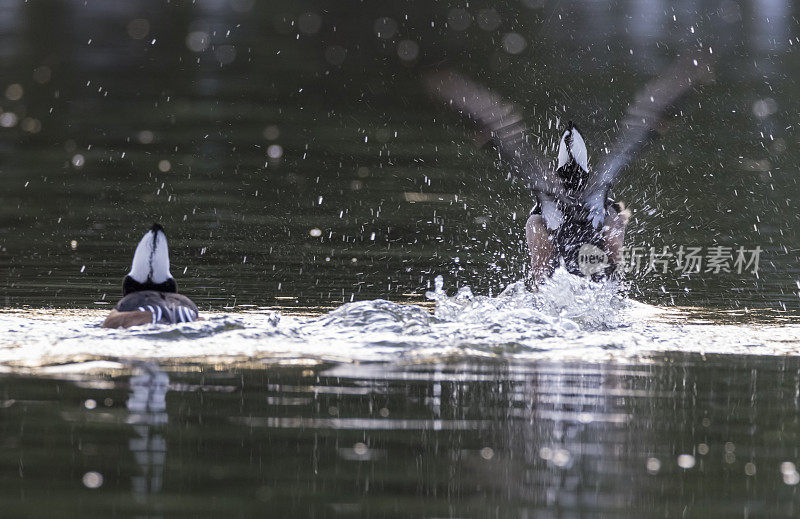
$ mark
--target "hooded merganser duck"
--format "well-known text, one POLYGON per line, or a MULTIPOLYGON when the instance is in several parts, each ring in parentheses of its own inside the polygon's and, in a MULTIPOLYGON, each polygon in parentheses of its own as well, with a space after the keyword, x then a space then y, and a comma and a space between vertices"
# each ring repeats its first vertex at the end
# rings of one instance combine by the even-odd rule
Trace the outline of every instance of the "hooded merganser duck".
POLYGON ((146 324, 171 324, 196 321, 199 317, 197 306, 187 297, 177 293, 177 285, 170 272, 169 252, 166 237, 162 226, 156 222, 137 245, 130 271, 123 280, 123 297, 103 323, 103 327, 112 328, 127 327, 146 324))
POLYGON ((619 174, 652 137, 668 110, 696 85, 711 79, 711 67, 698 58, 678 59, 660 76, 646 85, 635 98, 618 124, 620 130, 617 139, 595 169, 590 168, 587 148, 581 133, 572 121, 568 122, 560 138, 556 168, 552 168, 528 142, 528 131, 517 108, 494 93, 453 71, 436 72, 425 76, 426 86, 431 93, 474 121, 504 159, 511 167, 511 173, 525 182, 531 191, 535 202, 526 226, 526 237, 531 260, 531 273, 534 282, 539 282, 551 275, 556 266, 562 265, 571 273, 599 280, 612 276, 622 259, 624 232, 631 213, 622 204, 609 199, 609 190, 619 174))

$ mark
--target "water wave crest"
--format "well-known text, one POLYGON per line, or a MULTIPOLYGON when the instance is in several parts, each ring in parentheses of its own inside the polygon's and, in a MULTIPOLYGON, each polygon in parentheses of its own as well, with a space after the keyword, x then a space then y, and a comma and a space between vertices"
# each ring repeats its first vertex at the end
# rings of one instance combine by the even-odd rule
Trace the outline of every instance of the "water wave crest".
POLYGON ((476 322, 492 322, 502 326, 517 322, 537 323, 551 326, 562 332, 584 330, 607 329, 622 326, 627 323, 624 313, 631 303, 622 296, 620 286, 615 282, 598 283, 572 275, 563 269, 557 269, 552 276, 534 291, 529 291, 522 280, 511 284, 496 297, 473 295, 469 287, 460 288, 455 296, 449 298, 443 289, 444 283, 442 276, 436 276, 434 290, 425 295, 436 302, 435 317, 447 321, 476 322))
POLYGON ((619 285, 595 283, 560 270, 534 291, 527 290, 522 282, 511 283, 496 297, 476 295, 467 286, 448 297, 442 276, 435 278, 434 289, 426 294, 433 306, 402 304, 380 299, 349 303, 317 317, 302 317, 272 312, 250 312, 205 315, 206 320, 176 325, 149 325, 123 330, 102 329, 103 314, 97 311, 59 310, 11 310, 0 313, 0 327, 8 331, 0 336, 0 369, 38 369, 70 366, 100 366, 132 360, 148 360, 178 362, 254 362, 279 363, 395 361, 412 362, 480 356, 520 360, 551 358, 606 359, 610 355, 622 358, 666 350, 685 350, 723 353, 800 354, 800 329, 796 326, 771 326, 681 323, 679 310, 664 318, 665 310, 628 300, 619 285))

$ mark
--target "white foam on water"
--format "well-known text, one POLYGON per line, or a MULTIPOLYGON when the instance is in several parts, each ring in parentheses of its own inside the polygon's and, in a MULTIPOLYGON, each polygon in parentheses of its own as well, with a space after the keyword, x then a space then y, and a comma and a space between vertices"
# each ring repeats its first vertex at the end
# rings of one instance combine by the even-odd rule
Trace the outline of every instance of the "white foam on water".
POLYGON ((435 303, 435 309, 383 300, 372 300, 345 304, 318 317, 296 317, 275 312, 219 314, 206 314, 206 320, 174 325, 147 325, 126 330, 110 330, 99 327, 105 315, 96 311, 54 310, 25 310, 0 312, 0 350, 0 370, 39 370, 44 367, 84 365, 89 368, 134 360, 168 360, 172 362, 219 362, 312 363, 328 361, 357 362, 382 361, 423 362, 444 359, 485 357, 520 360, 557 359, 603 360, 611 358, 621 361, 645 357, 661 351, 686 351, 702 353, 745 353, 765 355, 800 355, 800 325, 687 324, 680 311, 649 306, 624 297, 618 285, 594 283, 559 270, 535 292, 528 291, 521 282, 511 284, 497 297, 474 295, 467 286, 448 297, 441 277, 436 278, 435 289, 426 295, 435 303))

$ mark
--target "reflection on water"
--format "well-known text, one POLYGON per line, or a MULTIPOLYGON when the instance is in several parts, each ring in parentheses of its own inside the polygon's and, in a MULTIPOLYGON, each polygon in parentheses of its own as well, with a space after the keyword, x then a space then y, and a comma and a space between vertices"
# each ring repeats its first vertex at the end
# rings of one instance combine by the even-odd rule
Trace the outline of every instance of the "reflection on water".
POLYGON ((274 516, 501 517, 609 516, 632 517, 794 517, 800 510, 797 439, 800 434, 800 361, 793 358, 734 357, 664 354, 639 364, 569 362, 393 365, 377 364, 227 369, 207 366, 163 372, 151 365, 137 366, 133 376, 0 377, 0 420, 3 448, 0 452, 0 494, 7 514, 46 508, 49 517, 106 516, 128 517, 209 516, 223 512, 251 516, 269 510, 274 516), (103 484, 91 489, 80 481, 89 470, 101 475, 103 484), (98 403, 96 409, 83 406, 88 399, 98 403))
POLYGON ((145 504, 149 495, 158 493, 162 490, 167 447, 162 432, 168 422, 166 399, 169 382, 168 376, 153 363, 141 363, 136 367, 140 373, 130 378, 130 395, 127 401, 127 407, 130 413, 127 421, 133 428, 137 435, 129 440, 128 445, 139 469, 139 473, 131 478, 131 487, 137 502, 145 504))

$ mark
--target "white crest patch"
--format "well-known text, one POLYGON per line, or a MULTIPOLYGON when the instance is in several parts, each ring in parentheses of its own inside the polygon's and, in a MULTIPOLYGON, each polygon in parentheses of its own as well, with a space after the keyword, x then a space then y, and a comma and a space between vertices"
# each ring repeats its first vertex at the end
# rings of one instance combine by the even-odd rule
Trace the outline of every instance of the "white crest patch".
POLYGON ((153 283, 158 284, 162 283, 171 278, 168 247, 166 237, 162 230, 155 232, 151 230, 146 233, 137 246, 130 271, 128 275, 139 283, 145 283, 149 278, 153 283))
POLYGON ((558 164, 557 168, 560 168, 569 162, 570 153, 578 165, 582 168, 584 172, 588 172, 588 152, 584 141, 577 129, 573 129, 565 131, 560 140, 558 158, 558 164), (567 144, 567 137, 571 135, 569 147, 567 144))
POLYGON ((578 165, 582 168, 584 172, 588 172, 588 152, 584 141, 577 129, 573 128, 572 131, 572 137, 570 149, 573 157, 578 165))
POLYGON ((561 138, 559 146, 558 159, 558 164, 557 168, 560 168, 566 164, 569 160, 569 155, 567 151, 566 143, 566 139, 570 132, 569 131, 565 131, 561 138))

